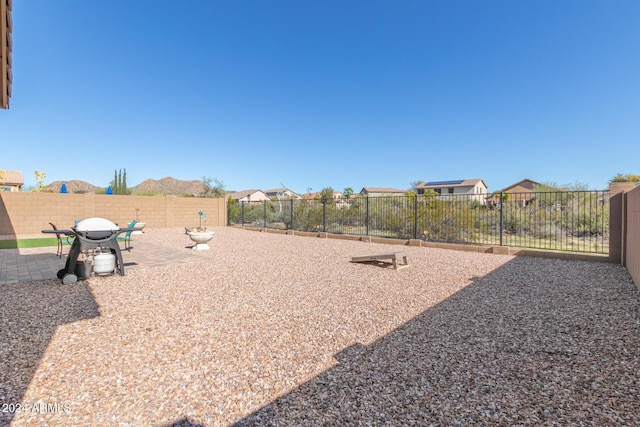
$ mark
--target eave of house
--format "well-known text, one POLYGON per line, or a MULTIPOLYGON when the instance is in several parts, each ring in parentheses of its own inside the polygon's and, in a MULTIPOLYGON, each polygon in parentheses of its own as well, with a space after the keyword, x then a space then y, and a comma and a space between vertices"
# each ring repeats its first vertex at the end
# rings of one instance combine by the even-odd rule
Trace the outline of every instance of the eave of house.
POLYGON ((12 0, 0 0, 0 108, 6 109, 9 108, 9 100, 11 96, 12 78, 12 19, 11 15, 12 5, 12 0))

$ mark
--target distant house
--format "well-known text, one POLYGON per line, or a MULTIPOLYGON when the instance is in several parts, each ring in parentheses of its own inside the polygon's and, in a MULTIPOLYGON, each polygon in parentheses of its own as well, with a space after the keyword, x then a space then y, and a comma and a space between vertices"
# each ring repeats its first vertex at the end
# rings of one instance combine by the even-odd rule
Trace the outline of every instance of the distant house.
POLYGON ((300 195, 287 188, 276 188, 274 189, 267 190, 263 192, 270 198, 277 198, 279 197, 283 199, 300 199, 301 197, 300 195))
POLYGON ((483 204, 486 204, 487 187, 486 183, 481 179, 465 179, 463 180, 434 181, 423 183, 416 186, 416 191, 419 195, 424 194, 429 191, 432 191, 441 196, 466 195, 471 196, 483 204))
MULTIPOLYGON (((322 193, 320 192, 312 192, 310 193, 304 193, 301 197, 302 199, 309 200, 321 200, 322 198, 322 193)), ((333 200, 337 202, 342 200, 346 198, 345 197, 343 193, 334 190, 333 195, 333 200)))
POLYGON ((363 187, 359 194, 367 196, 394 196, 405 195, 408 191, 394 188, 382 187, 363 187))
POLYGON ((22 187, 24 184, 23 175, 21 171, 16 171, 0 170, 0 191, 17 192, 21 191, 22 187))
POLYGON ((486 194, 488 188, 485 182, 481 179, 467 179, 463 180, 433 181, 420 184, 415 187, 418 194, 423 194, 428 190, 434 191, 440 195, 445 195, 449 194, 454 195, 471 195, 486 194))
POLYGON ((523 192, 532 192, 536 186, 540 185, 540 183, 534 181, 529 179, 524 179, 518 182, 496 192, 522 193, 523 192))
POLYGON ((250 190, 245 190, 237 192, 231 193, 229 197, 238 201, 239 202, 259 202, 271 199, 261 190, 257 189, 252 189, 250 190))
POLYGON ((524 206, 528 204, 535 196, 533 192, 535 188, 539 183, 529 179, 525 179, 495 192, 486 199, 493 204, 498 204, 500 201, 500 193, 508 194, 508 199, 512 201, 519 201, 524 206))

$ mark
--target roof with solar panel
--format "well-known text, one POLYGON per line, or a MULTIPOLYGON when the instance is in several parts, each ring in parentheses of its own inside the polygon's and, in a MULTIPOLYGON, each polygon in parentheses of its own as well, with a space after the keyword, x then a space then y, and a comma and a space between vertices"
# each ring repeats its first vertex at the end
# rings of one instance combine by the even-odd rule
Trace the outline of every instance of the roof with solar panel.
POLYGON ((421 188, 430 189, 448 187, 463 187, 474 186, 481 182, 486 187, 488 187, 482 179, 466 179, 464 180, 454 180, 434 181, 430 181, 416 186, 416 188, 421 188))
POLYGON ((463 184, 464 180, 450 180, 448 181, 437 181, 427 182, 426 185, 429 186, 447 186, 463 184))

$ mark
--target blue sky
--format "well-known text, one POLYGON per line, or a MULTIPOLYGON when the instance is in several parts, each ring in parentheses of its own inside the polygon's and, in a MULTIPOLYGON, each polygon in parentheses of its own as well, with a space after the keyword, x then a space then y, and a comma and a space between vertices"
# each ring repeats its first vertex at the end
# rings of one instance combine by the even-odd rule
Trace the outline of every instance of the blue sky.
POLYGON ((26 186, 35 185, 34 170, 46 171, 46 182, 77 179, 107 187, 116 169, 126 168, 129 187, 149 178, 221 179, 229 190, 286 186, 298 192, 377 186, 408 188, 411 182, 482 178, 493 192, 525 178, 562 185, 578 182, 602 190, 616 173, 640 173, 640 3, 636 1, 444 1, 216 1, 30 0, 13 2, 13 92, 9 110, 0 110, 0 168, 24 172, 26 186))

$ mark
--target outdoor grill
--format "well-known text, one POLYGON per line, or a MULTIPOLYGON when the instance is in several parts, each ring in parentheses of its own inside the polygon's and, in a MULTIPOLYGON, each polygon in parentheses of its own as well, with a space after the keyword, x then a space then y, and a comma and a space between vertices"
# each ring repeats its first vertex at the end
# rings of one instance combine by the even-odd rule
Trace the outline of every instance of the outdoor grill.
MULTIPOLYGON (((121 228, 116 224, 104 218, 89 218, 80 221, 70 230, 58 230, 55 232, 75 237, 69 252, 64 269, 58 271, 57 276, 61 279, 63 284, 72 284, 77 282, 78 278, 85 279, 89 277, 91 272, 91 266, 90 262, 78 262, 78 259, 82 253, 87 255, 92 252, 100 252, 95 256, 107 254, 112 254, 115 259, 115 268, 120 275, 125 275, 122 256, 117 238, 119 234, 135 230, 135 228, 121 228)), ((56 230, 43 230, 42 233, 52 233, 56 230)))

